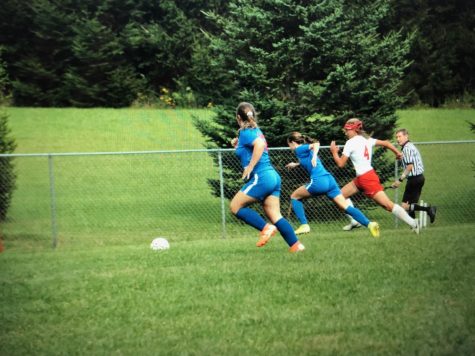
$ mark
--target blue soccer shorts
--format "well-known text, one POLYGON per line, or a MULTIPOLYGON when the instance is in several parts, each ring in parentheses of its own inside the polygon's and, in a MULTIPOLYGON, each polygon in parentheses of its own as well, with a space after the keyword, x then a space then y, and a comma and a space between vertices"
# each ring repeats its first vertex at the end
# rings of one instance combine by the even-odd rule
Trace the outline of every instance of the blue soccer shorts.
POLYGON ((266 170, 259 172, 255 173, 245 185, 241 189, 242 192, 249 196, 261 201, 267 197, 271 195, 278 197, 280 197, 281 185, 281 178, 279 174, 274 170, 266 170))
POLYGON ((333 199, 337 196, 341 194, 341 191, 336 181, 332 175, 328 174, 311 179, 310 183, 305 186, 308 192, 314 196, 326 194, 328 198, 333 199))

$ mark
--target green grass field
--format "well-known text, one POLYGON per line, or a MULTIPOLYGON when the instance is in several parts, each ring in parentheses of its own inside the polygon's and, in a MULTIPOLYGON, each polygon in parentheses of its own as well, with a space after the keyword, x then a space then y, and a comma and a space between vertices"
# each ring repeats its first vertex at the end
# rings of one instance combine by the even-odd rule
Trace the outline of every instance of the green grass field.
MULTIPOLYGON (((471 109, 417 109, 415 110, 402 110, 398 112, 399 119, 397 125, 398 128, 405 128, 409 130, 412 141, 422 142, 433 141, 470 140, 475 139, 475 135, 470 129, 468 122, 475 123, 475 110, 471 109)), ((472 158, 474 154, 472 151, 472 158)))
MULTIPOLYGON (((402 227, 398 229, 384 228, 381 240, 373 240, 363 228, 347 235, 312 223, 313 232, 302 238, 308 250, 299 255, 288 254, 282 238, 276 237, 264 249, 257 249, 252 237, 213 238, 221 229, 220 223, 211 221, 209 211, 220 208, 219 201, 211 197, 203 200, 199 189, 180 195, 177 205, 166 197, 172 193, 160 178, 164 168, 180 186, 185 184, 176 155, 158 160, 149 156, 112 160, 109 155, 95 158, 56 158, 60 248, 50 249, 50 221, 47 160, 41 157, 18 160, 19 181, 10 221, 2 225, 6 251, 0 255, 0 355, 141 354, 248 355, 339 354, 444 354, 471 355, 475 353, 475 303, 474 176, 470 160, 475 160, 473 146, 461 145, 434 150, 432 145, 422 148, 430 181, 424 189, 427 198, 441 206, 437 222, 418 237, 402 227), (171 250, 163 252, 150 251, 148 245, 157 228, 156 215, 158 200, 168 216, 166 224, 183 220, 183 211, 175 205, 189 209, 178 237, 171 236, 171 250), (116 243, 102 246, 100 236, 112 233, 117 237, 116 243), (94 201, 92 213, 79 209, 94 201), (455 182, 445 176, 457 172, 455 182), (140 227, 142 232, 136 237, 133 232, 140 227)), ((86 109, 31 109, 9 108, 11 130, 18 143, 18 153, 144 150, 202 148, 202 139, 191 123, 190 114, 211 115, 208 111, 185 111, 86 109)), ((398 126, 408 128, 414 141, 474 139, 466 121, 474 121, 475 110, 403 110, 398 126)), ((191 176, 213 177, 212 160, 193 156, 187 160, 191 176)), ((247 227, 238 230, 255 235, 247 227)))
POLYGON ((250 239, 204 240, 172 244, 169 251, 155 252, 144 246, 72 249, 68 250, 4 253, 0 257, 0 286, 2 291, 0 355, 55 355, 90 354, 155 355, 159 354, 228 355, 398 354, 469 355, 475 351, 475 300, 474 287, 475 265, 475 245, 473 241, 473 224, 454 228, 434 228, 424 235, 388 233, 381 240, 373 240, 360 230, 354 234, 312 234, 306 238, 307 251, 299 255, 286 254, 284 242, 278 237, 262 249, 257 249, 250 239))

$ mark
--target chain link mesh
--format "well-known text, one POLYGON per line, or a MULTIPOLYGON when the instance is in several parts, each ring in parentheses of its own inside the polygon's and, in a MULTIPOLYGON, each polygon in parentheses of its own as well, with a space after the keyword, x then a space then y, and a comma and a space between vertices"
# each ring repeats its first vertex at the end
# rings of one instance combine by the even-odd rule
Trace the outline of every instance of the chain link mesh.
MULTIPOLYGON (((155 237, 164 236, 172 241, 243 236, 257 236, 257 232, 236 219, 229 211, 229 200, 240 188, 243 183, 240 179, 242 170, 232 150, 211 151, 197 150, 141 153, 57 155, 13 155, 16 177, 16 185, 6 219, 1 224, 4 238, 13 245, 17 242, 34 246, 40 241, 46 244, 72 245, 76 243, 105 244, 130 244, 149 242, 155 237)), ((473 223, 475 190, 474 143, 452 144, 418 144, 424 160, 426 181, 422 196, 425 201, 438 206, 437 225, 455 225, 463 223, 473 223)), ((287 170, 284 165, 297 159, 289 149, 271 149, 270 154, 273 164, 282 176, 281 211, 296 228, 298 223, 290 208, 290 193, 310 180, 302 168, 287 170)), ((314 232, 339 231, 349 221, 325 195, 308 199, 304 202, 308 219, 314 232)), ((383 229, 408 228, 404 224, 396 221, 393 215, 380 208, 361 194, 357 194, 352 201, 372 220, 379 221, 383 229)), ((384 184, 389 185, 400 173, 392 156, 380 150, 380 162, 377 155, 375 165, 384 184)), ((341 186, 353 179, 354 173, 350 163, 346 169, 340 169, 333 163, 328 147, 322 147, 319 154, 327 169, 334 175, 341 186)), ((385 191, 391 199, 400 202, 404 188, 403 184, 399 189, 385 191)), ((262 212, 256 203, 255 208, 262 212)))

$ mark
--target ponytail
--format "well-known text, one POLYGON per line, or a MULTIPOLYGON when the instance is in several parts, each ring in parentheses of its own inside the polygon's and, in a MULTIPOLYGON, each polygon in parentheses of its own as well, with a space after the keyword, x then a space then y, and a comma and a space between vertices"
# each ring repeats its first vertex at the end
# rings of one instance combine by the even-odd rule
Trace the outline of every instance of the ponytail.
POLYGON ((316 140, 308 136, 304 135, 302 135, 304 139, 305 143, 310 144, 311 144, 316 142, 316 140))
POLYGON ((243 123, 242 128, 256 128, 257 126, 257 115, 255 110, 252 104, 245 102, 241 102, 238 106, 236 110, 236 115, 242 122, 243 123))
POLYGON ((316 142, 318 141, 308 136, 301 134, 300 132, 294 131, 288 136, 287 141, 288 143, 293 142, 297 143, 298 144, 311 144, 316 142))

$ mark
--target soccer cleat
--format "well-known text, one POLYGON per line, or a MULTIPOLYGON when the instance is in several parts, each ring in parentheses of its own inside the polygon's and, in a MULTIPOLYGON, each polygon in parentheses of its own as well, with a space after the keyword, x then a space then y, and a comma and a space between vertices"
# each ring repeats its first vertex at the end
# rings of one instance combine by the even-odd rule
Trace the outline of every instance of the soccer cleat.
POLYGON ((256 244, 257 247, 263 247, 270 239, 276 232, 277 230, 276 226, 270 224, 266 224, 262 231, 260 233, 260 237, 257 243, 256 244))
POLYGON ((298 241, 292 245, 289 249, 290 254, 291 253, 294 253, 301 252, 305 250, 305 246, 303 244, 298 241))
POLYGON ((376 222, 371 222, 368 224, 368 228, 370 231, 371 235, 375 238, 379 238, 380 236, 380 228, 378 223, 376 222))
POLYGON ((416 220, 416 226, 411 228, 411 230, 417 234, 418 236, 420 233, 420 227, 418 223, 417 222, 416 220))
POLYGON ((310 226, 307 224, 302 224, 296 231, 295 229, 295 234, 297 235, 302 234, 306 234, 310 232, 310 226))
POLYGON ((356 224, 351 223, 343 227, 343 230, 346 231, 350 231, 355 228, 360 228, 362 225, 360 223, 356 223, 356 224))
POLYGON ((428 214, 430 218, 430 222, 433 223, 435 220, 437 209, 437 207, 435 206, 430 206, 429 209, 430 210, 426 213, 428 214))

